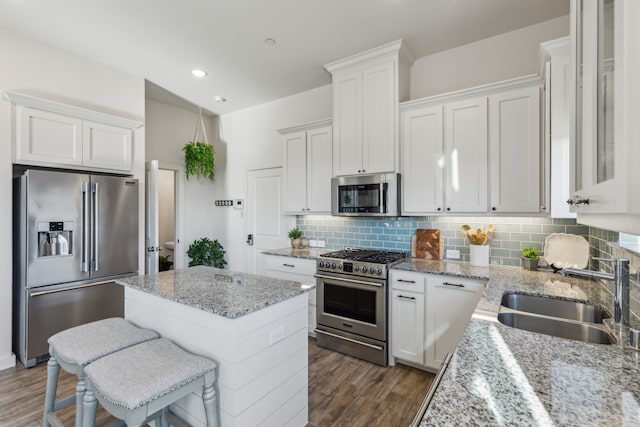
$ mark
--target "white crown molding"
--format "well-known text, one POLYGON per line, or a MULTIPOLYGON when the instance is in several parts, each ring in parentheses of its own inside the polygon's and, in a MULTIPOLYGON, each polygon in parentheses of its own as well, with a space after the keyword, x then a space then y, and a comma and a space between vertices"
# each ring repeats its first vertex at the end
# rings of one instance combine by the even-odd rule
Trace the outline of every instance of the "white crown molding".
POLYGON ((298 132, 311 130, 332 125, 332 118, 327 118, 329 119, 324 119, 316 121, 306 123, 292 126, 285 128, 276 130, 281 134, 288 134, 298 132))
POLYGON ((16 105, 29 107, 88 120, 134 130, 143 126, 143 122, 129 119, 109 114, 95 111, 71 105, 19 93, 10 91, 4 91, 3 95, 5 99, 16 105))
POLYGON ((403 40, 400 39, 381 46, 359 53, 325 65, 324 68, 331 73, 370 61, 385 57, 391 55, 401 55, 401 57, 411 65, 416 59, 414 54, 403 44, 403 40))
POLYGON ((538 73, 540 76, 544 76, 545 70, 545 63, 549 60, 551 56, 563 54, 570 54, 571 48, 571 38, 569 35, 564 37, 541 43, 539 48, 538 61, 538 73))
POLYGON ((536 74, 526 76, 507 80, 456 91, 440 94, 424 98, 404 102, 400 104, 400 111, 406 110, 418 107, 422 107, 431 104, 447 102, 479 96, 485 96, 501 92, 507 90, 523 88, 542 85, 543 83, 542 77, 536 74))

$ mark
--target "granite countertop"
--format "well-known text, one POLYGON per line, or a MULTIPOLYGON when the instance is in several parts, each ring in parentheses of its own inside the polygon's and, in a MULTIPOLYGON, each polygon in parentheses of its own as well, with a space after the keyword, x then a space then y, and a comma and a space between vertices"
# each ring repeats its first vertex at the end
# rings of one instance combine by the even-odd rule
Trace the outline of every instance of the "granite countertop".
POLYGON ((624 330, 613 330, 619 342, 613 345, 589 344, 516 329, 497 322, 496 314, 499 308, 501 295, 506 291, 525 292, 586 300, 611 310, 613 298, 599 283, 588 280, 561 276, 548 271, 530 271, 515 267, 493 266, 478 268, 462 262, 444 261, 428 261, 411 259, 393 268, 402 270, 451 275, 489 280, 477 308, 477 314, 471 320, 430 403, 420 426, 471 425, 487 426, 502 425, 640 425, 640 385, 637 380, 640 370, 640 353, 627 347, 628 333, 624 330))
POLYGON ((291 257, 297 258, 310 259, 318 259, 320 255, 333 251, 331 250, 322 249, 314 248, 296 249, 288 248, 281 249, 271 249, 262 251, 263 254, 272 255, 291 257))
POLYGON ((115 280, 118 284, 171 300, 205 311, 228 318, 233 319, 261 309, 296 296, 313 289, 316 285, 303 285, 298 282, 278 279, 203 266, 197 266, 184 269, 166 271, 157 274, 136 276, 115 280))

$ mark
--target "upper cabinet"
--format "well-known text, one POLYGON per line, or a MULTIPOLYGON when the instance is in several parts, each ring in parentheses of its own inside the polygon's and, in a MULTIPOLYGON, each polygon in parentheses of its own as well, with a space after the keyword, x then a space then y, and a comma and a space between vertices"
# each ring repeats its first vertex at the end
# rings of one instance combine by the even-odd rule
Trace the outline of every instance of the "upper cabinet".
POLYGON ((321 121, 279 130, 283 137, 284 201, 284 212, 288 214, 309 214, 330 213, 331 209, 332 146, 332 133, 331 120, 321 121))
POLYGON ((541 209, 541 177, 544 172, 541 163, 540 118, 540 81, 536 78, 528 77, 511 81, 404 103, 401 107, 401 167, 403 189, 402 208, 403 215, 427 215, 436 213, 539 213, 541 209))
POLYGON ((640 97, 640 48, 640 30, 637 24, 640 19, 640 2, 633 0, 571 0, 571 26, 573 70, 574 106, 572 117, 572 168, 571 179, 572 197, 568 202, 578 214, 579 222, 613 230, 639 232, 637 217, 631 218, 627 214, 640 214, 640 200, 637 196, 637 184, 640 180, 640 170, 637 166, 637 161, 640 157, 640 97), (591 216, 591 214, 623 214, 619 216, 591 216))
POLYGON ((131 172, 133 163, 133 130, 141 126, 140 122, 12 92, 4 92, 5 98, 14 104, 15 112, 13 162, 19 164, 120 172, 131 172))
POLYGON ((398 103, 409 98, 409 67, 415 59, 400 40, 324 66, 333 75, 333 176, 390 172, 397 172, 399 163, 398 146, 399 137, 398 122, 398 103))

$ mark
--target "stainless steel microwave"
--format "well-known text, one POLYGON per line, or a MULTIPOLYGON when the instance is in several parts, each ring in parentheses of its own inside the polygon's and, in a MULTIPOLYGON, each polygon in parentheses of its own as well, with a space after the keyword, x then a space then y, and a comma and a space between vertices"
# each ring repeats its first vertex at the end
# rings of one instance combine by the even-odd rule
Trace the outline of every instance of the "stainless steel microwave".
POLYGON ((339 216, 400 216, 400 174, 374 174, 368 175, 346 176, 331 179, 332 215, 339 216))

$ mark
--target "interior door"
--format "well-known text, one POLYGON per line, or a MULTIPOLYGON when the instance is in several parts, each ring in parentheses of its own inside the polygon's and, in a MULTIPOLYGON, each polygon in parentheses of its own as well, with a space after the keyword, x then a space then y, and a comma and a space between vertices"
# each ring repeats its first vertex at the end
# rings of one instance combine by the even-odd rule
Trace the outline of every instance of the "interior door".
POLYGON ((287 236, 287 231, 295 225, 295 217, 283 215, 282 202, 282 168, 272 168, 268 169, 248 170, 247 233, 252 236, 248 241, 248 261, 247 272, 253 274, 260 274, 264 269, 264 260, 261 254, 262 250, 283 248, 291 245, 287 236))
POLYGON ((145 203, 145 217, 146 221, 145 230, 145 274, 157 274, 159 270, 159 228, 158 205, 158 173, 159 165, 157 160, 146 162, 145 203))

